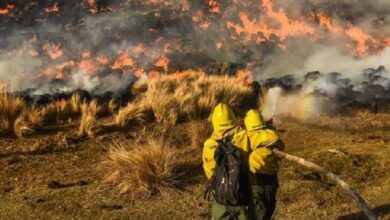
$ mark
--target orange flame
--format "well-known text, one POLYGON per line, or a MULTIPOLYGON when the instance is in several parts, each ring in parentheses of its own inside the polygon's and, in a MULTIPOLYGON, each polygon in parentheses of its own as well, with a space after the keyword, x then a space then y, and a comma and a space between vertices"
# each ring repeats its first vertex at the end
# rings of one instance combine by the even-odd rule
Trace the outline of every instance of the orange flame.
POLYGON ((170 62, 170 61, 165 55, 161 57, 160 57, 154 65, 157 67, 163 68, 165 72, 168 72, 168 68, 169 70, 168 66, 170 62))
POLYGON ((63 53, 60 47, 61 47, 61 45, 59 42, 58 44, 52 43, 48 43, 43 46, 44 51, 48 54, 51 59, 53 60, 57 59, 62 56, 63 53))
POLYGON ((130 67, 134 76, 139 77, 140 77, 144 74, 144 70, 142 68, 138 68, 135 64, 134 60, 130 57, 128 51, 122 51, 124 52, 120 52, 118 57, 115 61, 111 66, 112 69, 123 69, 126 67, 130 67))
POLYGON ((6 4, 8 5, 4 8, 2 9, 0 9, 0 15, 4 15, 9 13, 10 12, 14 9, 15 9, 15 5, 10 4, 6 4))
POLYGON ((364 31, 357 27, 351 27, 345 31, 346 35, 348 36, 357 43, 355 50, 355 52, 359 55, 363 55, 367 53, 369 49, 366 43, 370 41, 375 42, 375 39, 374 39, 369 35, 363 32, 364 31))
POLYGON ((320 27, 321 27, 328 30, 332 32, 340 32, 341 30, 341 28, 333 26, 331 19, 328 17, 322 12, 321 12, 316 16, 318 16, 320 27))
POLYGON ((138 45, 134 48, 133 52, 138 55, 141 54, 145 53, 147 50, 147 49, 144 44, 140 44, 138 45))
POLYGON ((58 12, 60 8, 59 9, 59 4, 57 2, 51 7, 46 8, 43 10, 47 13, 54 13, 58 12))
POLYGON ((92 60, 88 59, 86 60, 82 60, 79 65, 79 68, 84 71, 87 75, 93 75, 98 69, 98 67, 94 64, 92 60))
POLYGON ((82 58, 89 58, 91 56, 91 52, 89 51, 83 51, 82 54, 82 58))
POLYGON ((237 73, 237 80, 240 82, 248 83, 249 84, 253 82, 253 76, 252 71, 246 69, 244 70, 239 70, 237 73))
POLYGON ((134 65, 134 61, 133 60, 129 55, 127 51, 122 51, 124 52, 120 53, 118 57, 114 63, 111 67, 113 69, 121 69, 126 66, 132 66, 134 65))
POLYGON ((35 50, 30 50, 30 55, 35 57, 40 55, 39 54, 36 50, 35 50))
POLYGON ((96 14, 98 11, 96 0, 87 0, 87 4, 88 3, 90 7, 89 10, 92 14, 96 14))
MULTIPOLYGON (((248 15, 243 12, 240 12, 239 15, 242 25, 235 24, 231 22, 227 22, 227 27, 235 29, 237 33, 246 33, 253 36, 257 38, 257 43, 264 42, 265 40, 269 40, 271 35, 277 35, 282 42, 289 37, 294 36, 313 35, 315 32, 314 28, 311 25, 301 21, 290 20, 283 9, 278 9, 280 10, 274 12, 272 2, 269 0, 263 0, 262 4, 265 14, 259 17, 258 21, 255 19, 251 20, 248 15), (272 27, 267 23, 263 21, 273 20, 279 25, 276 27, 272 27), (264 37, 259 36, 258 33, 261 33, 264 37)), ((284 47, 283 43, 280 47, 284 47)))
MULTIPOLYGON (((244 37, 248 40, 255 39, 258 44, 269 40, 272 35, 276 35, 281 42, 279 44, 279 48, 286 49, 284 42, 288 37, 305 36, 310 36, 313 40, 317 40, 318 36, 316 27, 308 21, 296 20, 290 19, 285 12, 283 8, 276 10, 273 9, 273 5, 271 0, 263 0, 261 6, 263 13, 255 18, 250 18, 248 14, 241 12, 239 14, 241 24, 236 24, 230 21, 227 22, 227 27, 234 29, 237 34, 245 33, 244 37)), ((313 13, 318 23, 320 28, 325 29, 331 32, 342 33, 355 43, 353 46, 353 52, 357 55, 362 56, 372 52, 373 48, 376 51, 383 49, 385 47, 390 45, 389 41, 374 37, 367 33, 362 29, 351 24, 344 24, 344 27, 335 25, 330 18, 326 16, 322 11, 318 13, 313 13)))
POLYGON ((107 65, 109 63, 109 59, 105 56, 103 55, 99 55, 101 56, 96 57, 97 62, 98 62, 103 65, 107 65))
POLYGON ((209 10, 207 10, 211 13, 220 13, 220 3, 216 0, 208 0, 208 2, 209 10))
POLYGON ((68 77, 68 74, 62 71, 58 71, 55 76, 55 79, 64 79, 68 77))
POLYGON ((74 66, 75 64, 76 63, 72 60, 68 61, 61 63, 56 66, 57 69, 61 70, 66 67, 69 66, 74 66))

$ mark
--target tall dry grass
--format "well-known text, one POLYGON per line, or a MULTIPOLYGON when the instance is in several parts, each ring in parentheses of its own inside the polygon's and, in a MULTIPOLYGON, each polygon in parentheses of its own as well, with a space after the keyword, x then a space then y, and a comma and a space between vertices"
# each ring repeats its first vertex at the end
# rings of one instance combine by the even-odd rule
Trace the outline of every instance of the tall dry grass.
POLYGON ((209 122, 205 120, 197 120, 189 123, 188 128, 189 135, 191 138, 191 149, 198 151, 202 151, 205 140, 210 136, 212 132, 212 128, 209 122))
POLYGON ((35 107, 30 107, 26 106, 22 99, 8 94, 4 91, 0 91, 0 135, 6 135, 12 133, 18 137, 22 137, 33 134, 35 130, 40 128, 42 124, 43 119, 41 110, 35 107))
POLYGON ((81 116, 82 111, 81 107, 85 101, 86 100, 82 100, 79 94, 75 93, 76 94, 73 94, 69 100, 61 100, 47 105, 42 108, 42 114, 46 123, 55 123, 61 121, 69 121, 77 118, 81 116))
POLYGON ((151 120, 151 110, 146 106, 142 103, 136 103, 128 103, 128 105, 120 109, 118 113, 115 117, 115 121, 118 126, 122 128, 126 128, 138 126, 142 125, 146 122, 151 120))
POLYGON ((215 106, 221 102, 228 104, 236 111, 243 114, 248 108, 248 106, 257 106, 257 98, 253 96, 253 91, 252 87, 247 85, 242 81, 235 77, 223 76, 205 76, 202 72, 187 71, 178 74, 166 75, 152 79, 147 84, 146 90, 144 82, 139 85, 135 84, 137 94, 136 101, 143 104, 151 109, 157 122, 170 125, 174 125, 181 121, 197 119, 204 119, 208 117, 215 106))
POLYGON ((78 134, 80 136, 85 136, 92 137, 96 135, 100 129, 100 127, 98 121, 98 116, 101 112, 102 109, 98 104, 96 100, 94 100, 89 103, 85 102, 81 105, 80 110, 81 108, 81 117, 79 129, 78 134))
MULTIPOLYGON (((4 91, 0 91, 0 135, 4 135, 8 134, 14 130, 14 125, 17 120, 22 114, 24 111, 26 107, 22 99, 20 98, 9 95, 4 91)), ((18 123, 20 120, 19 118, 18 123)))
POLYGON ((182 186, 183 180, 181 179, 182 175, 176 171, 177 169, 179 158, 174 148, 166 146, 162 140, 149 138, 145 143, 134 144, 129 146, 129 142, 118 143, 111 147, 104 165, 108 170, 105 182, 117 188, 122 193, 128 193, 132 196, 151 196, 160 194, 165 195, 175 191, 182 186))

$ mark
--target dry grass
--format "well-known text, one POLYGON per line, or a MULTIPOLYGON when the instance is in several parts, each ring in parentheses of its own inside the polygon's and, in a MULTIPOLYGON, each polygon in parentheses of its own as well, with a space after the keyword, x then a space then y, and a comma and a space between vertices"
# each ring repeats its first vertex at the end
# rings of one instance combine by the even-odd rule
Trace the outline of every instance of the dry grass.
POLYGON ((21 138, 23 137, 28 136, 34 133, 34 132, 33 128, 31 128, 26 120, 25 116, 23 115, 21 115, 15 120, 13 128, 14 129, 14 133, 17 137, 21 138))
POLYGON ((93 137, 99 131, 100 127, 98 123, 98 116, 101 111, 101 107, 99 106, 95 100, 89 103, 84 102, 81 106, 81 110, 82 114, 78 133, 79 136, 84 136, 93 137))
POLYGON ((111 99, 109 102, 107 107, 110 114, 111 113, 113 116, 119 109, 119 104, 117 100, 115 99, 111 99))
POLYGON ((78 93, 74 93, 76 94, 73 94, 69 101, 69 105, 70 105, 73 112, 73 113, 78 114, 80 114, 82 109, 81 108, 82 103, 86 101, 85 100, 81 100, 81 98, 79 94, 78 93))
MULTIPOLYGON (((252 88, 241 81, 234 77, 222 76, 205 76, 201 72, 187 71, 179 74, 165 75, 151 80, 147 85, 147 90, 142 90, 139 92, 138 99, 141 100, 152 109, 157 122, 170 125, 174 125, 182 121, 194 119, 204 119, 208 117, 211 111, 220 101, 228 104, 236 111, 241 114, 250 106, 256 106, 258 101, 254 97, 252 88)), ((138 87, 142 87, 140 84, 138 87)))
POLYGON ((115 121, 118 126, 122 128, 125 128, 137 126, 144 124, 150 117, 150 109, 148 109, 146 105, 135 103, 130 103, 125 107, 121 108, 115 118, 115 121))
POLYGON ((61 100, 47 105, 42 109, 42 113, 44 117, 46 123, 54 123, 60 121, 64 121, 69 120, 74 116, 72 108, 69 101, 61 100))
POLYGON ((6 135, 12 133, 18 137, 22 137, 30 135, 37 129, 41 127, 42 123, 42 115, 40 110, 35 107, 27 107, 21 98, 12 96, 4 92, 0 92, 0 135, 6 135))
POLYGON ((207 118, 215 105, 220 102, 228 103, 234 110, 240 114, 244 112, 248 107, 257 104, 257 100, 253 98, 253 93, 252 88, 237 78, 225 76, 206 76, 203 72, 185 71, 185 72, 166 75, 152 79, 147 82, 138 82, 133 85, 131 92, 134 98, 133 101, 126 106, 121 108, 118 102, 114 99, 103 106, 99 106, 93 101, 93 106, 85 104, 80 95, 76 93, 68 100, 61 100, 39 108, 26 106, 20 98, 14 97, 1 93, 0 108, 0 134, 5 134, 17 129, 15 133, 19 136, 27 131, 27 127, 33 130, 40 127, 44 124, 55 124, 59 122, 68 122, 77 119, 81 117, 79 132, 80 135, 93 136, 97 120, 96 110, 104 116, 115 115, 115 122, 120 128, 125 128, 143 125, 148 122, 155 121, 169 127, 182 122, 207 118), (15 124, 17 117, 21 117, 16 124, 15 124))
POLYGON ((209 122, 205 120, 197 120, 199 121, 194 121, 190 122, 188 130, 191 138, 191 148, 195 150, 201 151, 203 148, 203 144, 206 139, 210 136, 212 132, 212 128, 209 122))
MULTIPOLYGON (((0 133, 1 135, 5 135, 13 131, 14 125, 17 120, 22 114, 24 111, 26 107, 22 99, 8 95, 5 91, 1 91, 0 94, 0 133)), ((17 121, 20 122, 20 119, 17 121)))
POLYGON ((127 142, 117 144, 111 147, 106 161, 105 162, 109 174, 106 178, 106 182, 114 186, 122 193, 128 193, 132 196, 145 196, 149 197, 155 195, 166 195, 176 190, 182 185, 181 174, 176 171, 179 159, 175 149, 165 145, 162 140, 156 139, 150 139, 145 143, 141 143, 136 146, 129 146, 127 142))
POLYGON ((34 107, 29 108, 28 112, 26 112, 26 118, 28 122, 31 127, 37 129, 35 128, 40 128, 43 124, 43 119, 42 109, 37 108, 39 107, 32 106, 34 107))
POLYGON ((61 100, 47 105, 42 108, 42 114, 46 123, 53 123, 61 121, 68 121, 80 117, 82 111, 81 107, 85 101, 81 99, 80 95, 76 93, 68 100, 61 100))

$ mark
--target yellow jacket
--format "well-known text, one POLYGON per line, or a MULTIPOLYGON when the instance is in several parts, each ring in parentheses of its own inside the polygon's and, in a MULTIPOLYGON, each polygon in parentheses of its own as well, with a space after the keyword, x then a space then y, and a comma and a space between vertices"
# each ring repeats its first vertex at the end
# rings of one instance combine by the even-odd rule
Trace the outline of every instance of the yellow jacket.
POLYGON ((229 129, 222 132, 218 131, 214 131, 210 138, 205 141, 203 149, 203 153, 202 157, 203 163, 203 168, 206 175, 209 180, 212 177, 216 162, 215 163, 214 157, 214 153, 218 145, 217 140, 221 139, 228 136, 233 135, 232 142, 234 145, 238 147, 242 157, 243 164, 245 165, 244 169, 248 170, 248 157, 250 149, 249 140, 246 131, 242 129, 238 126, 234 126, 236 127, 229 129))
POLYGON ((277 157, 276 157, 271 149, 276 148, 283 151, 284 145, 279 138, 275 131, 270 129, 259 129, 261 130, 249 131, 248 130, 247 134, 250 140, 250 144, 252 152, 250 153, 249 160, 249 165, 250 171, 254 174, 275 174, 278 172, 279 166, 277 157))

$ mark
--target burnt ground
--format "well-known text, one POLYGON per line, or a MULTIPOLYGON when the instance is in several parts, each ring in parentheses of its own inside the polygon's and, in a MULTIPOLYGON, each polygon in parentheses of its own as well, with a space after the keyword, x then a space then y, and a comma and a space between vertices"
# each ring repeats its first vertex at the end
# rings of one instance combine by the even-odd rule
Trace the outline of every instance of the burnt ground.
MULTIPOLYGON (((179 150, 188 161, 186 167, 189 180, 186 188, 170 195, 150 198, 132 198, 127 195, 120 195, 103 182, 106 172, 102 163, 112 140, 124 138, 130 140, 139 132, 132 130, 124 132, 113 131, 99 136, 93 139, 76 139, 74 133, 77 127, 76 123, 52 128, 47 128, 40 134, 26 139, 6 138, 0 139, 0 219, 179 219, 210 219, 210 203, 203 199, 203 192, 206 181, 201 169, 200 149, 189 148, 189 137, 185 132, 188 127, 184 124, 166 130, 178 139, 179 150)), ((379 114, 362 113, 349 117, 332 117, 323 116, 304 121, 292 119, 276 119, 276 127, 286 144, 286 152, 306 158, 338 174, 364 197, 381 219, 390 219, 390 114, 379 114)), ((281 165, 280 178, 281 187, 278 197, 278 203, 275 219, 364 219, 364 215, 346 192, 320 174, 308 170, 288 161, 283 161, 281 165)), ((150 126, 151 130, 162 130, 160 126, 150 126)))

